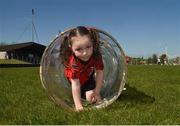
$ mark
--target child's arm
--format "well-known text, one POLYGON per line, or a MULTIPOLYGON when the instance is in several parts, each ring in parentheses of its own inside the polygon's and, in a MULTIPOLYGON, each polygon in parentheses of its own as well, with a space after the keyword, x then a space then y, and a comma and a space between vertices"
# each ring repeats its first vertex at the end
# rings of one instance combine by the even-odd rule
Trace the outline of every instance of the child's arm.
POLYGON ((96 87, 94 91, 95 91, 95 93, 99 95, 102 87, 103 85, 103 70, 96 70, 96 87))
POLYGON ((80 84, 79 79, 71 79, 72 91, 73 98, 75 105, 76 110, 78 111, 83 109, 82 103, 81 103, 80 88, 80 84))

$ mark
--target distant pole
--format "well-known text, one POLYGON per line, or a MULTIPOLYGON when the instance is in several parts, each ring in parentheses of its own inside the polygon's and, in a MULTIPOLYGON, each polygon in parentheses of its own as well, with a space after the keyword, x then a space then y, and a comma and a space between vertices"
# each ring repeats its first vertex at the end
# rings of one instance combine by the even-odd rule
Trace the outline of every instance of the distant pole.
POLYGON ((168 47, 165 47, 165 51, 166 57, 168 55, 167 48, 168 47))
POLYGON ((37 42, 39 42, 39 39, 36 29, 34 22, 34 20, 35 12, 33 8, 32 11, 32 42, 36 41, 35 40, 35 36, 37 40, 37 42))
POLYGON ((32 9, 32 42, 34 42, 34 19, 33 21, 34 17, 35 13, 34 14, 34 9, 32 9))
POLYGON ((169 63, 168 57, 169 59, 168 54, 168 50, 166 46, 165 48, 166 60, 167 60, 166 63, 169 63))

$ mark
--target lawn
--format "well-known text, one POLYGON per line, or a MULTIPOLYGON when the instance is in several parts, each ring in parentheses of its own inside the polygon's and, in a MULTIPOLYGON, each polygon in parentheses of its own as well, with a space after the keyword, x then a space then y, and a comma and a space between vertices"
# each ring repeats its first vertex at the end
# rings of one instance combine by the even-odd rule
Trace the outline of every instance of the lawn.
POLYGON ((98 110, 95 110, 77 113, 68 111, 56 105, 48 98, 46 93, 42 87, 39 76, 39 67, 17 68, 0 68, 0 124, 180 124, 180 66, 156 66, 158 65, 146 66, 140 65, 138 66, 128 66, 128 78, 126 86, 127 90, 123 91, 121 95, 113 104, 106 108, 98 110))
POLYGON ((0 64, 31 64, 27 62, 14 59, 0 59, 0 64))

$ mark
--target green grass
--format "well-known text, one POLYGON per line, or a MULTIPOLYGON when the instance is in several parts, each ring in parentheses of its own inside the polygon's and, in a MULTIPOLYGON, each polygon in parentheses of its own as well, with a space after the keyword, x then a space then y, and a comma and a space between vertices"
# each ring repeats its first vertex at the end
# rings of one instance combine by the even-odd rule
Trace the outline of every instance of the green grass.
POLYGON ((30 64, 30 63, 18 60, 14 59, 0 59, 0 64, 30 64))
POLYGON ((127 90, 123 92, 119 98, 111 105, 106 108, 98 110, 94 110, 87 112, 82 112, 78 113, 67 111, 62 108, 55 105, 52 101, 48 99, 47 95, 43 89, 39 77, 39 67, 27 68, 0 68, 0 124, 180 124, 180 66, 155 66, 128 66, 128 78, 126 86, 127 90))

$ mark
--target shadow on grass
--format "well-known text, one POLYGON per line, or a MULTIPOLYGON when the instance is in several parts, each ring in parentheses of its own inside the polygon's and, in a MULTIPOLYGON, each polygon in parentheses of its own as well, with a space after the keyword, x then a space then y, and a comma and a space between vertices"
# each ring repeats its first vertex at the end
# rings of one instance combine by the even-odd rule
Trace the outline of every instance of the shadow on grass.
POLYGON ((141 104, 147 104, 152 103, 156 100, 154 99, 156 98, 149 96, 143 92, 137 90, 136 88, 132 87, 130 87, 127 83, 126 86, 126 90, 122 92, 122 93, 118 99, 119 101, 124 102, 134 103, 138 104, 136 103, 141 104))
POLYGON ((0 68, 6 68, 19 67, 39 67, 41 65, 39 64, 0 64, 0 68))

